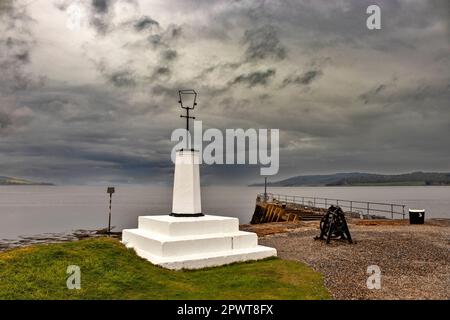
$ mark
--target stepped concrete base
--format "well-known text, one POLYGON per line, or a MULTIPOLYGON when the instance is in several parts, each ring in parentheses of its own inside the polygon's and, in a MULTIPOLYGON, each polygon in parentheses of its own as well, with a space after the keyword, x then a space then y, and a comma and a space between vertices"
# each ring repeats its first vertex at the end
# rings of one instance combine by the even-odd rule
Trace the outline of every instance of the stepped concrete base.
POLYGON ((206 215, 201 217, 176 217, 165 215, 163 216, 145 216, 139 217, 137 229, 124 229, 122 235, 122 241, 128 248, 134 248, 138 255, 157 265, 171 269, 195 269, 222 265, 241 261, 256 260, 277 255, 276 249, 257 245, 257 234, 248 232, 239 231, 239 223, 237 218, 206 215))

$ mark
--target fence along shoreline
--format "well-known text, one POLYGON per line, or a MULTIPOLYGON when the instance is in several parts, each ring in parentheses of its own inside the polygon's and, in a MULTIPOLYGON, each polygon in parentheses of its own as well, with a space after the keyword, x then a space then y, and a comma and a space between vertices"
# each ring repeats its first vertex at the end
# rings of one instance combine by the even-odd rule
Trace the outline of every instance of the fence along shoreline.
POLYGON ((255 211, 252 218, 251 224, 270 222, 305 220, 320 220, 325 213, 329 206, 334 205, 341 207, 346 215, 354 218, 369 219, 389 219, 386 215, 390 215, 390 219, 394 219, 401 216, 401 219, 405 219, 405 205, 403 204, 362 201, 315 197, 285 195, 269 193, 261 193, 257 195, 256 202, 255 211))

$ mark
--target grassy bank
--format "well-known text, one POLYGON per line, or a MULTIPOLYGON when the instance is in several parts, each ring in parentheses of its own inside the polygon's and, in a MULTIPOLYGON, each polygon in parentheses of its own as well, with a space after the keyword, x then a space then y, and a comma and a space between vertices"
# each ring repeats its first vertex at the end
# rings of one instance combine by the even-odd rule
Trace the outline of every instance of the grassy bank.
POLYGON ((128 250, 116 240, 107 238, 93 239, 57 244, 31 246, 26 248, 16 249, 0 253, 0 299, 327 299, 331 297, 324 287, 322 276, 303 264, 279 259, 271 259, 192 271, 171 271, 157 267, 135 255, 134 251, 128 250), (81 290, 69 290, 66 286, 66 270, 68 265, 78 265, 81 270, 81 290))

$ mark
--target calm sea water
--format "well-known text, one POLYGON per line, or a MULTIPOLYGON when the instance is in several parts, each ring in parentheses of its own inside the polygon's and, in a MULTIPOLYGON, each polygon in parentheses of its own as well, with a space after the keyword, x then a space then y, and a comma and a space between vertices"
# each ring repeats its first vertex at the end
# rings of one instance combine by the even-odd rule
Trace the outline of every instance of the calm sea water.
MULTIPOLYGON (((87 186, 0 186, 0 239, 12 239, 25 235, 59 232, 67 232, 78 229, 94 229, 106 227, 109 198, 105 187, 87 186)), ((409 208, 426 209, 426 218, 435 217, 450 218, 450 187, 309 187, 287 188, 270 188, 269 192, 290 195, 324 197, 342 199, 405 204, 409 208)), ((150 186, 118 186, 113 196, 112 213, 112 224, 118 229, 137 227, 137 216, 142 215, 154 215, 171 213, 171 188, 150 186)), ((219 187, 209 186, 202 189, 203 212, 210 214, 238 217, 241 223, 248 223, 253 213, 256 194, 262 191, 260 187, 219 187)))

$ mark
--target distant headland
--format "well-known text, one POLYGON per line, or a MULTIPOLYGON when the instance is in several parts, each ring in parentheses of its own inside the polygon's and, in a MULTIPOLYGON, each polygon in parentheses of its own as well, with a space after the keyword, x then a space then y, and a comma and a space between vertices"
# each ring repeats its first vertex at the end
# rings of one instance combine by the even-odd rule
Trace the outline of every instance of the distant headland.
POLYGON ((0 176, 0 185, 44 185, 51 186, 55 185, 53 183, 43 182, 37 182, 19 178, 12 177, 0 176))
MULTIPOLYGON (((269 186, 282 187, 313 186, 417 186, 440 185, 450 185, 450 173, 428 172, 416 172, 401 174, 390 175, 384 174, 378 174, 353 172, 351 173, 340 173, 324 175, 309 175, 297 176, 282 180, 268 183, 269 186)), ((260 186, 265 185, 262 183, 257 183, 249 186, 260 186)))

